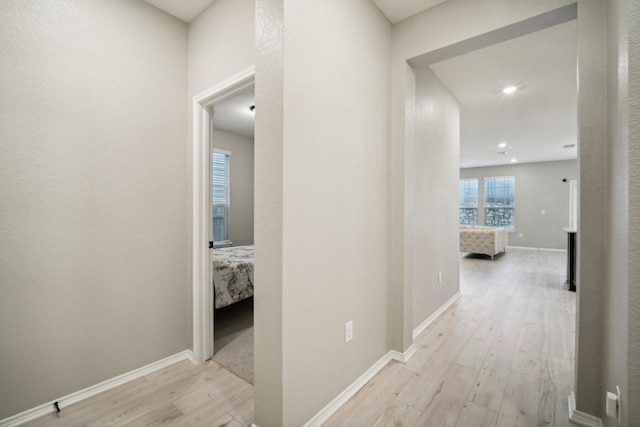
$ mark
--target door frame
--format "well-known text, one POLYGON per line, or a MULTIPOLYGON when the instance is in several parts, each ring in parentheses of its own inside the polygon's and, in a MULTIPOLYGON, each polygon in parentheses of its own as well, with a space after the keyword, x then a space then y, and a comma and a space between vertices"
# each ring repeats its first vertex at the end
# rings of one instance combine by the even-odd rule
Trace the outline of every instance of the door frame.
POLYGON ((211 146, 210 142, 211 132, 211 106, 225 100, 255 85, 255 66, 251 66, 193 97, 192 176, 193 198, 192 221, 192 300, 193 322, 193 362, 199 365, 213 356, 213 326, 214 322, 213 305, 212 276, 209 243, 211 239, 211 146))

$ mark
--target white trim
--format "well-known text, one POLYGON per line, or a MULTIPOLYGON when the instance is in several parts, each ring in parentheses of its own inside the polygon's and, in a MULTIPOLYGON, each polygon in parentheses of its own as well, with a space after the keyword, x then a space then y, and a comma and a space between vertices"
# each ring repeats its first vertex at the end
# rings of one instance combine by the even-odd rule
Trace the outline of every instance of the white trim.
POLYGON ((569 421, 576 424, 587 427, 603 427, 602 419, 577 410, 574 392, 572 391, 569 396, 568 399, 569 421))
POLYGON ((438 317, 442 314, 458 299, 463 295, 459 291, 455 294, 439 308, 418 326, 414 329, 413 334, 414 339, 421 333, 438 317))
POLYGON ((193 354, 190 350, 186 350, 174 355, 139 368, 78 391, 38 406, 7 418, 0 420, 0 427, 17 426, 54 412, 54 403, 58 402, 60 408, 64 411, 64 408, 139 378, 181 361, 186 360, 193 362, 193 354))
POLYGON ((396 360, 405 364, 417 349, 412 345, 403 353, 391 350, 375 363, 355 381, 337 396, 327 405, 322 409, 313 417, 305 423, 303 427, 317 427, 321 426, 345 404, 379 372, 391 361, 396 360))
POLYGON ((506 248, 509 249, 520 249, 533 250, 537 250, 540 249, 535 247, 531 247, 515 246, 507 245, 506 248))
POLYGON ((413 344, 403 353, 394 350, 390 350, 388 354, 392 359, 402 363, 408 363, 409 359, 416 353, 417 349, 417 347, 413 344))
POLYGON ((192 177, 193 193, 192 265, 193 349, 194 362, 199 364, 210 358, 213 353, 213 325, 212 288, 206 284, 211 283, 210 253, 208 246, 211 225, 209 219, 210 215, 209 198, 209 162, 207 153, 209 153, 209 107, 255 85, 255 67, 251 66, 247 69, 212 87, 193 97, 193 139, 192 143, 193 153, 193 173, 192 177))
POLYGON ((548 251, 561 252, 565 252, 568 250, 564 249, 546 248, 531 247, 513 246, 508 245, 506 248, 509 249, 522 249, 529 250, 548 251))

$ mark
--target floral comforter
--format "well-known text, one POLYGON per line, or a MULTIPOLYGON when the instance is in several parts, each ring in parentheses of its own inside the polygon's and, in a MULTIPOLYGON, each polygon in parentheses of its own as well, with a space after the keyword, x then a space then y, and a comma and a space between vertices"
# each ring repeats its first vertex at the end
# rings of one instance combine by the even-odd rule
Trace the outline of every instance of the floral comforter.
POLYGON ((254 245, 249 246, 242 246, 214 249, 212 258, 213 266, 213 280, 215 299, 215 308, 221 308, 246 298, 253 296, 254 290, 254 245))

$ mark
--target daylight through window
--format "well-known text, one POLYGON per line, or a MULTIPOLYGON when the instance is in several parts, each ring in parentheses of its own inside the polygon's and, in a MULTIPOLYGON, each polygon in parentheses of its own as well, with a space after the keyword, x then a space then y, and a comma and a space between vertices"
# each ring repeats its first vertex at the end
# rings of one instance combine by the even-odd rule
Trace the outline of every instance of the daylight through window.
POLYGON ((478 179, 474 178, 475 179, 461 179, 459 183, 459 224, 464 225, 478 225, 478 179))
POLYGON ((212 208, 213 222, 213 235, 214 243, 225 242, 230 240, 229 230, 230 226, 230 153, 218 150, 214 150, 213 157, 213 183, 213 204, 212 208))
POLYGON ((489 226, 504 227, 513 229, 515 225, 515 177, 500 177, 484 178, 484 197, 485 225, 489 226))

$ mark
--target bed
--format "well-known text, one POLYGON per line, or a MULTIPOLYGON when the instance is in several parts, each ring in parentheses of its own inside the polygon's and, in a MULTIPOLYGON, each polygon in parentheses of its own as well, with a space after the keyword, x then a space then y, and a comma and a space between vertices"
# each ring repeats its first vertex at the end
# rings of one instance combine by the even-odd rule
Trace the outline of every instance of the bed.
POLYGON ((216 309, 224 307, 254 295, 254 245, 250 246, 242 246, 214 249, 212 257, 213 271, 214 299, 214 306, 216 309))

